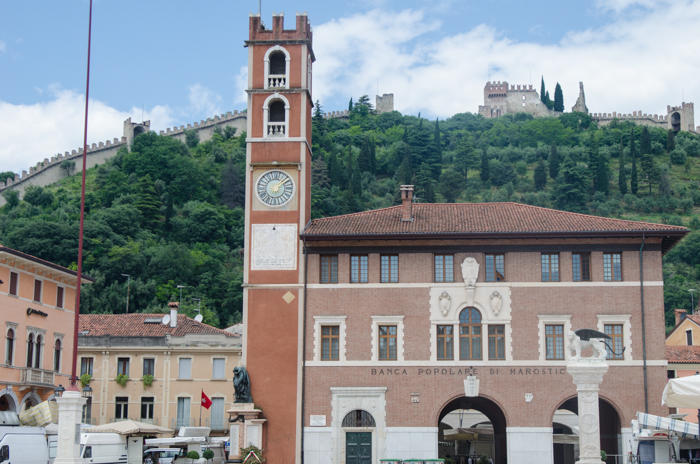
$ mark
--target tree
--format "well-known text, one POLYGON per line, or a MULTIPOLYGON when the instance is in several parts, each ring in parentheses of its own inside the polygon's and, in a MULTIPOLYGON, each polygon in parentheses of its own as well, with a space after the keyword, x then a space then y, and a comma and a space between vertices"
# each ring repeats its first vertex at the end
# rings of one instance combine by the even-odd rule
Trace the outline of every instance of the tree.
POLYGON ((0 182, 4 183, 6 182, 8 178, 14 180, 15 176, 15 173, 11 171, 7 171, 3 172, 0 172, 0 182))
POLYGON ((416 197, 423 200, 428 203, 435 203, 435 193, 432 176, 432 171, 428 163, 424 162, 421 165, 415 177, 416 187, 416 197))
POLYGON ((624 196, 627 192, 627 185, 625 160, 624 147, 622 138, 621 136, 619 147, 619 169, 618 184, 619 192, 624 196))
POLYGON ((547 170, 543 159, 541 158, 538 163, 534 171, 534 177, 535 189, 541 191, 545 186, 547 182, 547 170))
POLYGON ((546 97, 546 93, 545 84, 542 76, 541 80, 541 84, 540 97, 541 101, 546 105, 547 104, 546 97))
POLYGON ((660 170, 657 164, 654 159, 652 154, 641 154, 641 168, 644 175, 645 182, 648 185, 649 191, 650 196, 652 192, 652 184, 659 180, 660 170))
POLYGON ((137 199, 134 203, 134 205, 142 214, 144 225, 151 227, 157 225, 162 216, 160 210, 162 203, 156 192, 154 183, 149 174, 139 179, 138 183, 135 187, 135 191, 138 195, 137 199))
POLYGON ((563 112, 564 110, 564 106, 563 93, 561 87, 559 83, 557 83, 555 88, 554 99, 554 105, 553 110, 559 112, 563 112))
POLYGON ((322 107, 320 104, 319 100, 317 100, 314 106, 314 110, 312 119, 312 123, 318 131, 319 135, 323 136, 326 132, 327 126, 322 107))
POLYGON ((232 209, 238 207, 244 207, 245 203, 245 181, 238 168, 234 163, 232 159, 229 159, 226 164, 222 172, 222 178, 220 192, 221 203, 232 209))
POLYGON ((17 191, 9 188, 7 188, 3 191, 2 195, 10 209, 15 208, 20 203, 19 194, 17 191))
POLYGON ((459 197, 466 186, 462 175, 452 169, 446 169, 441 175, 439 181, 439 191, 445 198, 448 203, 454 203, 456 198, 459 197))
POLYGON ((47 190, 40 186, 30 185, 32 186, 27 187, 24 193, 23 200, 30 204, 35 206, 42 207, 49 206, 53 202, 54 198, 53 193, 47 190))
POLYGON ((433 152, 431 158, 431 166, 433 178, 437 179, 440 175, 442 170, 442 146, 440 130, 439 125, 439 119, 436 118, 435 129, 433 139, 433 152))
MULTIPOLYGON (((59 166, 60 168, 65 170, 66 171, 66 175, 70 175, 71 171, 75 168, 75 161, 66 159, 61 162, 59 166)), ((1 176, 0 178, 0 182, 2 180, 1 176)))
POLYGON ((362 173, 360 169, 358 159, 353 164, 352 182, 353 184, 353 192, 358 192, 355 194, 360 195, 362 192, 362 173))
POLYGON ((549 159, 549 173, 551 178, 555 180, 558 175, 559 169, 559 158, 556 145, 554 140, 551 145, 549 159))
POLYGON ((328 166, 330 181, 332 185, 340 186, 342 183, 342 169, 339 161, 336 154, 336 149, 334 146, 331 151, 328 166))
POLYGON ((634 129, 632 127, 630 137, 630 155, 632 164, 630 178, 630 187, 632 194, 637 195, 638 189, 638 175, 636 161, 636 153, 634 137, 634 129))
POLYGON ((647 126, 643 126, 641 131, 640 140, 640 155, 642 156, 646 154, 652 154, 651 141, 651 137, 647 126))
POLYGON ((598 162, 599 158, 598 143, 594 133, 595 132, 591 132, 589 140, 588 155, 588 174, 589 178, 593 180, 593 191, 597 191, 598 187, 597 187, 596 183, 598 179, 598 162))
POLYGON ((557 208, 569 211, 581 213, 588 213, 588 208, 586 204, 587 195, 586 192, 586 170, 572 161, 568 156, 565 156, 555 187, 554 202, 557 208))
POLYGON ((554 103, 551 99, 548 90, 546 93, 546 98, 545 96, 546 101, 545 103, 548 109, 553 109, 554 103))
POLYGON ((371 140, 370 147, 370 153, 371 171, 372 173, 376 173, 377 168, 376 151, 376 142, 373 137, 371 140))
POLYGON ((597 162, 596 183, 595 181, 596 188, 596 192, 601 192, 607 196, 609 192, 609 171, 607 159, 605 156, 599 156, 597 162))
POLYGON ((481 162, 481 166, 480 179, 484 182, 488 181, 490 177, 489 168, 489 160, 485 149, 482 151, 481 162))
POLYGON ((361 172, 368 172, 373 173, 372 167, 371 152, 369 137, 365 135, 363 141, 358 160, 359 166, 361 172))
POLYGON ((408 185, 412 183, 413 175, 413 170, 411 158, 411 152, 409 147, 406 144, 404 147, 404 153, 402 162, 398 170, 397 177, 397 181, 402 185, 408 185))
POLYGON ((330 179, 328 175, 328 170, 325 162, 321 156, 312 162, 312 167, 311 171, 312 177, 312 185, 316 186, 320 188, 329 188, 331 184, 330 179))
POLYGON ((453 167, 460 172, 464 173, 465 182, 468 178, 469 168, 476 168, 479 164, 479 159, 473 147, 471 136, 466 134, 461 137, 456 149, 453 167))
POLYGON ((667 151, 670 152, 674 150, 675 148, 675 134, 672 129, 669 129, 667 133, 667 151))
POLYGON ((352 113, 354 108, 353 104, 353 100, 351 96, 349 103, 348 110, 349 113, 352 113))
POLYGON ((186 145, 190 148, 192 148, 196 147, 199 143, 200 139, 198 133, 195 129, 189 129, 184 131, 185 135, 185 141, 186 145))

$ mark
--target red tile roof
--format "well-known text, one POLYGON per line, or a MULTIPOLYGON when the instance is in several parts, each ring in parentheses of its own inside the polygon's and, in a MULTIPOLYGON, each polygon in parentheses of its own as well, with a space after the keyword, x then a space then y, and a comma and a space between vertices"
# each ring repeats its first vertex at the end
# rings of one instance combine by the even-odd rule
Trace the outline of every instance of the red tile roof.
POLYGON ((507 234, 523 237, 528 235, 545 236, 625 236, 645 234, 659 236, 674 236, 668 244, 668 249, 689 232, 685 227, 599 217, 509 202, 505 203, 478 203, 432 204, 418 203, 412 205, 413 221, 401 221, 403 206, 396 206, 377 210, 312 220, 301 235, 308 240, 323 240, 363 238, 377 238, 378 234, 386 238, 418 238, 422 237, 439 238, 472 237, 487 238, 507 234))
POLYGON ((194 320, 182 314, 178 314, 178 320, 177 327, 173 328, 160 322, 154 323, 146 323, 145 319, 161 320, 165 314, 132 313, 134 314, 88 314, 80 315, 79 324, 79 331, 82 336, 129 336, 162 337, 166 335, 181 336, 194 333, 219 334, 229 337, 236 337, 236 335, 194 320))
MULTIPOLYGON (((53 263, 19 251, 6 247, 0 244, 0 252, 4 252, 26 259, 36 262, 38 264, 46 266, 57 270, 77 277, 77 272, 59 265, 53 263)), ((81 279, 85 281, 81 283, 93 283, 97 280, 84 274, 83 273, 81 279)))
POLYGON ((700 364, 700 346, 678 346, 668 345, 666 348, 666 356, 669 363, 684 363, 682 364, 695 363, 700 364))

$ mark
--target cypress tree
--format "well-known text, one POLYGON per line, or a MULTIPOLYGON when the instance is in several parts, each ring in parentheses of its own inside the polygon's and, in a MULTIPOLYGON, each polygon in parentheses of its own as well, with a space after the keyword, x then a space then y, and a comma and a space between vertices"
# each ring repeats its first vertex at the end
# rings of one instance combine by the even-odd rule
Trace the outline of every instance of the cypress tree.
POLYGON ((648 127, 643 125, 641 132, 640 139, 640 155, 652 154, 651 143, 651 139, 648 127))
POLYGON ((352 145, 348 145, 348 150, 346 166, 347 180, 347 190, 352 192, 354 183, 353 182, 353 171, 354 165, 353 167, 352 152, 352 145))
POLYGON ((554 111, 561 112, 565 111, 564 110, 564 106, 563 93, 561 87, 559 83, 557 83, 555 88, 554 99, 554 111))
POLYGON ((489 160, 485 150, 482 151, 481 162, 481 166, 480 179, 484 182, 488 181, 490 177, 489 166, 489 160))
POLYGON ((332 185, 340 186, 342 184, 342 180, 341 167, 336 154, 336 149, 334 146, 331 151, 328 167, 330 180, 332 185))
POLYGON ((630 153, 632 165, 631 170, 630 182, 631 192, 635 195, 637 195, 638 189, 638 175, 636 161, 636 152, 634 136, 634 129, 632 127, 630 137, 630 153))
POLYGON ((371 139, 370 148, 370 153, 371 171, 373 174, 376 173, 377 164, 376 155, 376 142, 374 138, 371 139))
POLYGON ((348 180, 347 184, 347 188, 344 194, 344 213, 347 214, 357 212, 357 206, 353 189, 353 172, 352 151, 352 147, 349 145, 348 150, 347 164, 346 167, 348 180))
POLYGON ((673 131, 674 130, 669 129, 668 131, 667 138, 667 150, 669 153, 675 149, 675 135, 673 131))
POLYGON ((401 185, 409 185, 412 183, 413 175, 413 169, 411 159, 411 152, 409 147, 405 144, 403 159, 398 171, 397 175, 397 179, 401 185))
POLYGON ((353 105, 353 101, 351 96, 349 103, 348 109, 348 113, 351 114, 353 110, 354 106, 353 105))
POLYGON ((620 193, 624 196, 627 192, 627 185, 625 159, 623 141, 621 136, 620 142, 619 153, 619 173, 618 184, 620 193))
POLYGON ((542 190, 546 186, 547 178, 546 167, 543 159, 540 159, 534 171, 534 181, 536 190, 542 190))
POLYGON ((363 141, 358 160, 359 168, 362 172, 373 172, 372 169, 371 152, 369 139, 366 135, 363 140, 363 141))
POLYGON ((434 179, 438 179, 441 173, 442 169, 442 149, 441 136, 439 126, 439 119, 436 119, 434 136, 433 139, 433 146, 434 144, 433 153, 431 166, 433 177, 434 179))
POLYGON ((588 170, 588 174, 589 178, 593 180, 593 192, 598 190, 596 183, 598 176, 598 160, 599 158, 597 141, 593 132, 591 132, 589 142, 588 170))
POLYGON ((541 84, 540 97, 541 101, 546 104, 546 99, 545 94, 546 96, 545 84, 542 76, 541 80, 541 84))
POLYGON ((160 210, 162 203, 155 190, 155 184, 152 180, 149 173, 147 175, 139 179, 136 189, 138 196, 134 204, 134 205, 142 214, 144 225, 151 227, 157 225, 162 216, 160 210))
POLYGON ((550 149, 549 164, 549 173, 551 178, 555 180, 558 175, 559 169, 559 158, 557 148, 555 142, 553 141, 550 149))
POLYGON ((353 164, 353 177, 352 181, 353 185, 353 192, 357 192, 357 195, 360 195, 362 192, 362 172, 359 165, 359 160, 356 160, 353 164))
POLYGON ((607 196, 609 192, 609 172, 607 160, 605 156, 598 156, 597 164, 596 183, 596 191, 604 193, 607 196))

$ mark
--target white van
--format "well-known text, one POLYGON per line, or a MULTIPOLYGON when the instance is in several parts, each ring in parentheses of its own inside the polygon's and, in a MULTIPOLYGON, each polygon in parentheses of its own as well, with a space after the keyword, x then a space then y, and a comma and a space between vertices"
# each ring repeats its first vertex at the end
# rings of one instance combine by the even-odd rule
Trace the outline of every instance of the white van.
POLYGON ((80 444, 80 458, 84 464, 100 464, 125 463, 128 461, 127 450, 127 441, 126 437, 115 433, 81 433, 80 444))
POLYGON ((171 464, 173 460, 180 452, 180 448, 152 448, 145 451, 143 457, 143 462, 145 462, 150 456, 151 462, 161 464, 171 464))
POLYGON ((44 429, 37 427, 33 427, 12 426, 10 427, 0 427, 0 463, 6 464, 10 463, 17 464, 46 464, 49 460, 47 443, 44 429))

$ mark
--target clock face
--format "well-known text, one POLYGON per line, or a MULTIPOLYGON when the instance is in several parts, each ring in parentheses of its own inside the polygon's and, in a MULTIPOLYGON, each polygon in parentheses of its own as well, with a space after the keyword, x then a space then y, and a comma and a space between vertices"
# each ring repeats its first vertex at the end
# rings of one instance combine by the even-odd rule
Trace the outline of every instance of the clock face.
POLYGON ((269 170, 262 174, 258 179, 256 186, 256 194, 259 200, 266 205, 276 207, 286 205, 292 198, 295 187, 294 182, 290 175, 284 171, 278 170, 269 170))

